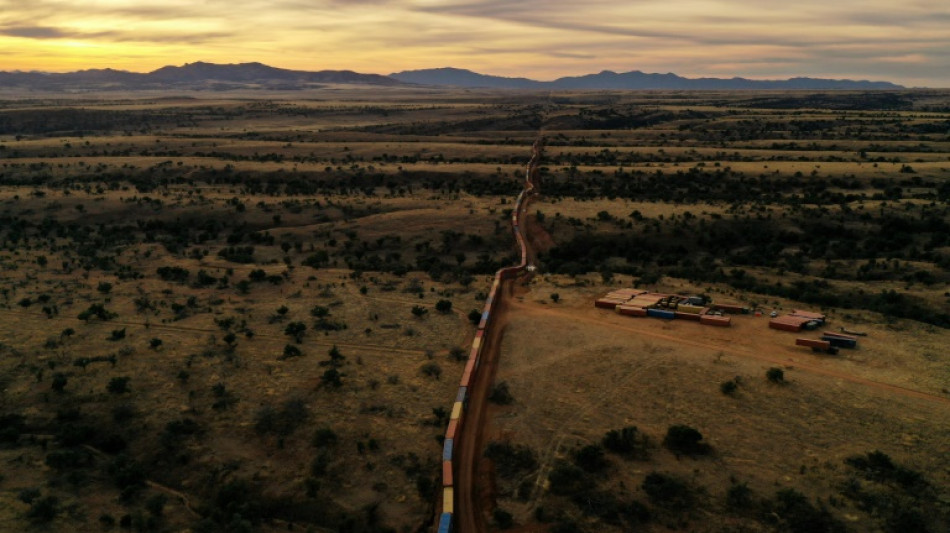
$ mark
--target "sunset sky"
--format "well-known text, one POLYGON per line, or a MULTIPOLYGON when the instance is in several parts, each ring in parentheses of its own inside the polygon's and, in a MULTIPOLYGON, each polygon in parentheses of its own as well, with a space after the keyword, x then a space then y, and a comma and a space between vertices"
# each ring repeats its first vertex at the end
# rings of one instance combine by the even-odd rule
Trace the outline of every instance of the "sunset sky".
POLYGON ((0 70, 66 71, 109 67, 140 72, 197 61, 232 63, 257 61, 279 67, 305 70, 344 69, 383 74, 410 69, 453 66, 491 74, 549 79, 604 70, 670 72, 686 76, 781 78, 800 76, 886 80, 909 86, 950 87, 950 0, 801 0, 794 2, 767 0, 584 0, 0 0, 0 70))

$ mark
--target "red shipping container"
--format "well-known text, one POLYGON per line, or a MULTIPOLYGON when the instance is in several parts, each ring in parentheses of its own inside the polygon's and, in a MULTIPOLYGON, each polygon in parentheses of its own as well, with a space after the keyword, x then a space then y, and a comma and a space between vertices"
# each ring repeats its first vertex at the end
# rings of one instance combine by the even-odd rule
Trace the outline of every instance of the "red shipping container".
POLYGON ((830 346, 830 342, 815 339, 799 338, 796 341, 796 345, 810 347, 815 348, 828 349, 830 346))
POLYGON ((453 480, 452 461, 444 461, 443 464, 443 487, 449 487, 453 486, 453 480))
POLYGON ((446 431, 445 438, 448 439, 455 439, 457 434, 458 426, 458 420, 456 419, 454 420, 450 420, 446 431))
POLYGON ((705 315, 700 317, 701 324, 722 327, 727 327, 731 326, 731 317, 724 317, 705 315))

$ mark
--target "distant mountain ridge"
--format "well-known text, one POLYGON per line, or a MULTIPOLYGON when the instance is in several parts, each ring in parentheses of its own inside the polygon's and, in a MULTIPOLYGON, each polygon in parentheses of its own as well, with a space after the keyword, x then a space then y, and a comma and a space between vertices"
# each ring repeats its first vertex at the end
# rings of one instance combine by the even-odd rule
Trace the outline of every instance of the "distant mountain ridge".
POLYGON ((197 62, 179 66, 166 66, 149 73, 136 73, 111 69, 95 69, 66 73, 12 72, 0 72, 0 86, 18 87, 42 90, 59 90, 85 88, 117 89, 201 88, 227 88, 238 86, 256 85, 262 88, 283 89, 304 88, 313 84, 330 83, 348 84, 401 85, 399 81, 378 74, 362 74, 347 70, 299 71, 271 67, 260 63, 220 64, 197 62))
POLYGON ((719 78, 685 78, 672 73, 662 74, 635 71, 620 73, 606 70, 596 74, 560 78, 553 81, 538 81, 525 78, 510 78, 480 74, 467 70, 447 67, 441 68, 406 71, 390 74, 389 77, 405 83, 473 88, 572 90, 604 90, 615 89, 638 90, 727 90, 760 89, 850 90, 876 90, 899 89, 904 87, 887 81, 843 80, 798 77, 785 80, 753 80, 736 77, 727 79, 719 78))
POLYGON ((685 78, 672 73, 662 74, 635 71, 620 73, 606 70, 596 74, 560 78, 553 81, 543 81, 487 75, 452 67, 397 72, 389 75, 365 74, 347 70, 300 71, 273 67, 260 63, 220 64, 196 62, 178 66, 166 66, 148 73, 138 73, 112 69, 92 69, 66 73, 20 72, 0 72, 0 87, 55 91, 74 90, 134 90, 189 89, 222 90, 243 88, 297 90, 327 84, 365 84, 379 86, 417 85, 472 88, 555 90, 731 90, 754 89, 851 90, 879 90, 900 89, 904 87, 886 81, 840 80, 801 77, 784 80, 751 80, 743 78, 685 78))

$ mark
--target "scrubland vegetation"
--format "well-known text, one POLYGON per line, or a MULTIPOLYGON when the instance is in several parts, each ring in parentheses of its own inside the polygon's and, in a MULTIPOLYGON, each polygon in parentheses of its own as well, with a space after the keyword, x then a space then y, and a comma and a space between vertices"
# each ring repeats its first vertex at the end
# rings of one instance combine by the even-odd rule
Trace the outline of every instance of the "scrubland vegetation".
MULTIPOLYGON (((539 296, 566 306, 594 272, 605 285, 620 275, 646 286, 670 278, 737 291, 753 302, 779 298, 856 313, 873 312, 883 323, 918 322, 940 331, 950 325, 950 95, 941 92, 855 93, 622 93, 533 94, 372 92, 368 90, 251 101, 219 95, 153 99, 9 100, 0 102, 0 454, 0 529, 192 531, 416 531, 430 523, 439 480, 439 440, 492 273, 515 260, 508 218, 534 138, 546 136, 541 202, 531 208, 541 272, 564 282, 539 296)), ((530 444, 496 438, 484 452, 495 464, 500 491, 493 522, 499 529, 528 520, 552 525, 550 531, 692 530, 710 513, 726 517, 722 531, 848 531, 852 514, 881 531, 940 531, 947 526, 947 476, 914 468, 914 456, 938 452, 924 447, 907 450, 908 466, 889 450, 855 448, 832 467, 842 480, 832 491, 752 487, 738 477, 713 490, 679 470, 666 472, 656 458, 690 464, 716 460, 723 441, 687 420, 667 420, 668 432, 639 426, 633 416, 600 427, 596 439, 551 457, 530 444)), ((515 380, 494 389, 499 410, 527 402, 515 380)), ((716 390, 725 378, 715 378, 711 388, 718 401, 742 401, 743 382, 716 390)), ((934 420, 934 433, 947 435, 946 420, 934 420)))

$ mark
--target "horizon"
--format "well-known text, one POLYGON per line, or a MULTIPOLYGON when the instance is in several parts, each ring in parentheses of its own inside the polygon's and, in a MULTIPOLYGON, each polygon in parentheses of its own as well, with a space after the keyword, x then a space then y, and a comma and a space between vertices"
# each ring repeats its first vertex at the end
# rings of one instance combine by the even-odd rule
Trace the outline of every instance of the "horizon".
POLYGON ((637 4, 598 0, 579 5, 564 0, 511 2, 499 0, 323 0, 318 2, 243 0, 209 0, 198 5, 182 0, 100 0, 91 5, 70 0, 37 0, 26 5, 16 0, 0 0, 0 45, 5 51, 0 70, 56 72, 109 68, 145 73, 192 58, 216 64, 255 62, 292 70, 349 70, 386 75, 400 70, 421 70, 451 65, 490 75, 548 80, 603 71, 673 73, 689 78, 741 77, 752 80, 786 79, 792 77, 886 81, 910 87, 950 88, 950 37, 944 29, 950 20, 950 5, 921 0, 898 6, 881 0, 830 4, 815 2, 765 7, 750 0, 693 0, 687 7, 648 0, 637 4))
MULTIPOLYGON (((277 69, 306 72, 333 71, 352 71, 358 74, 371 75, 390 76, 409 72, 447 70, 454 70, 468 72, 482 76, 498 77, 513 79, 520 78, 544 83, 553 82, 563 78, 580 77, 605 73, 626 74, 637 72, 647 75, 674 75, 686 79, 698 79, 702 78, 717 79, 744 79, 752 81, 784 81, 796 79, 826 79, 836 81, 875 82, 888 82, 900 85, 900 83, 887 79, 820 78, 794 74, 784 75, 768 78, 757 78, 735 75, 724 74, 720 76, 690 76, 670 71, 665 72, 636 69, 619 71, 610 69, 598 69, 594 68, 584 73, 568 74, 554 78, 546 78, 542 79, 525 76, 506 76, 487 72, 477 71, 466 67, 448 66, 395 70, 386 73, 380 72, 362 72, 351 69, 334 69, 312 68, 297 69, 268 64, 257 61, 246 61, 226 63, 217 63, 201 60, 197 60, 178 64, 168 64, 149 70, 141 71, 103 67, 79 68, 71 70, 58 71, 36 70, 0 70, 0 72, 12 73, 59 74, 68 74, 82 72, 108 70, 138 74, 148 74, 164 68, 182 68, 197 64, 207 64, 221 66, 236 66, 257 64, 277 69)), ((908 89, 920 88, 925 89, 941 89, 945 87, 932 87, 920 86, 914 87, 902 86, 908 89)))

